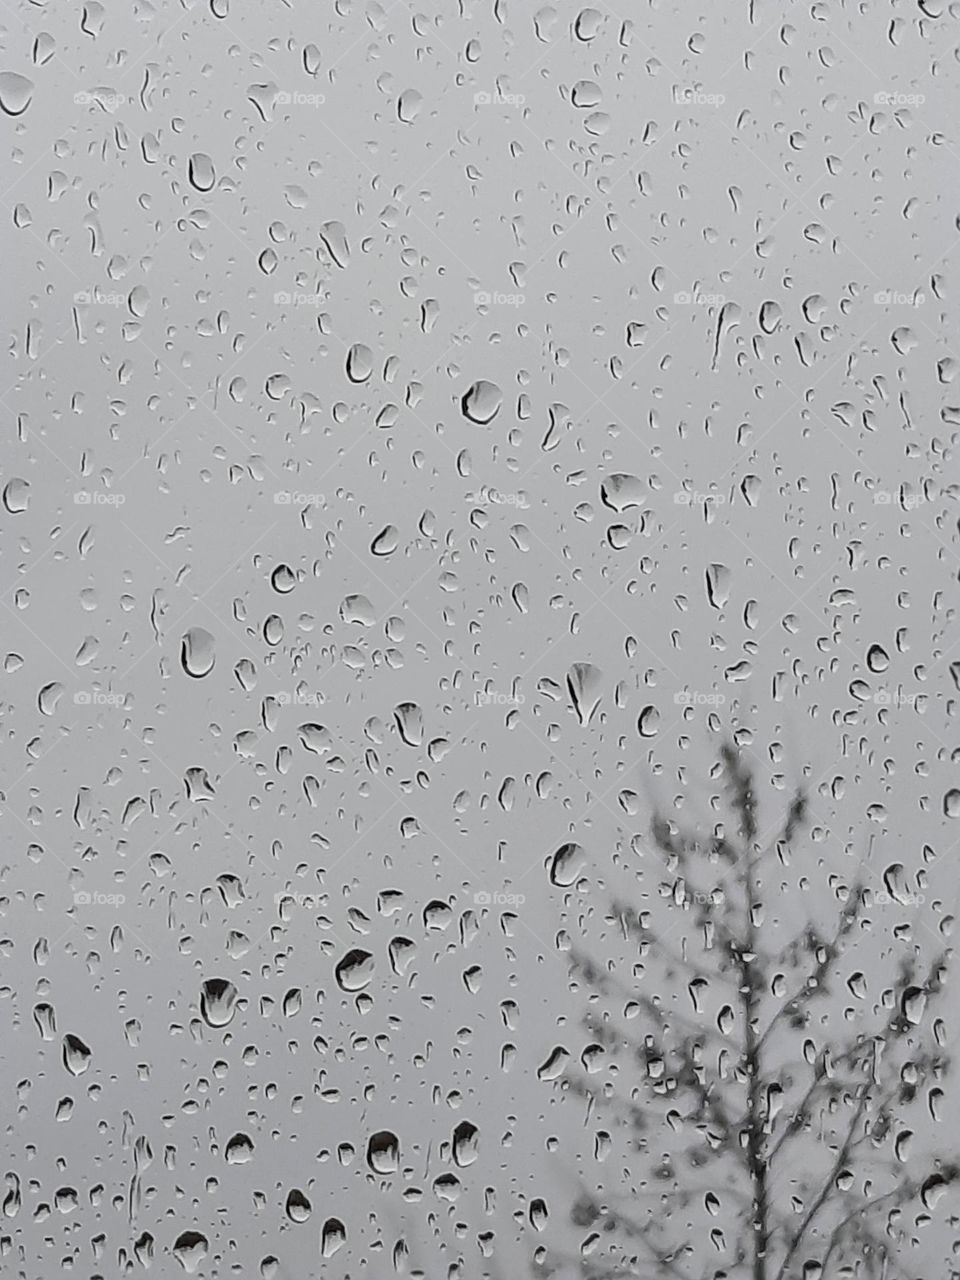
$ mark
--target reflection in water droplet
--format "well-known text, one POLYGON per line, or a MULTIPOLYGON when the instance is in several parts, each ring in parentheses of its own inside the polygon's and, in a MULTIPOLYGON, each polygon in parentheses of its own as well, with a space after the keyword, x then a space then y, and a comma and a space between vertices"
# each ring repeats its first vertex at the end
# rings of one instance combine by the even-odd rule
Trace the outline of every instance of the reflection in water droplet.
POLYGON ((189 628, 182 637, 180 655, 180 661, 183 671, 192 678, 203 678, 213 670, 215 663, 215 638, 210 632, 200 626, 189 628))
POLYGON ((568 887, 574 884, 578 878, 586 862, 586 854, 582 846, 575 842, 567 842, 558 848, 552 858, 549 871, 550 882, 557 886, 568 887))
POLYGON ((224 1154, 227 1163, 236 1165, 248 1163, 253 1157, 254 1143, 247 1134, 237 1133, 227 1143, 224 1154))
POLYGON ((361 991, 369 985, 374 973, 375 963, 372 954, 361 949, 351 949, 337 964, 335 974, 337 982, 344 991, 351 992, 361 991))
POLYGON ((358 343, 352 345, 348 352, 346 362, 346 374, 350 381, 356 384, 361 384, 369 380, 373 371, 373 354, 369 347, 358 343))
POLYGON ((0 72, 0 109, 9 116, 18 116, 24 113, 32 101, 33 92, 35 87, 33 82, 20 74, 10 71, 0 72))
POLYGON ((502 401, 502 392, 494 382, 479 380, 471 385, 461 399, 461 409, 464 416, 472 422, 482 425, 487 425, 495 418, 500 409, 502 401))
POLYGON ((398 1170, 400 1154, 399 1141, 396 1135, 390 1131, 384 1130, 373 1134, 368 1141, 367 1150, 367 1163, 373 1171, 385 1175, 394 1173, 398 1170))
POLYGON ((331 1217, 324 1222, 321 1234, 321 1257, 330 1258, 346 1243, 347 1237, 346 1228, 340 1219, 331 1217))
POLYGON ((397 103, 397 111, 399 119, 405 123, 413 123, 419 114, 423 103, 423 96, 414 89, 407 89, 399 97, 397 103))
POLYGON ((385 557, 391 555, 397 548, 399 536, 397 528, 391 524, 387 524, 374 539, 371 544, 371 551, 373 555, 385 557))
POLYGON ((173 1255, 188 1274, 195 1274, 198 1270, 208 1252, 209 1247, 207 1238, 197 1231, 189 1230, 180 1234, 173 1246, 173 1255))
POLYGON ((7 482, 3 490, 3 502, 7 511, 12 514, 19 514, 27 511, 29 504, 30 483, 17 477, 7 482))
POLYGON ((302 1224, 311 1216, 312 1206, 309 1200, 301 1190, 294 1188, 289 1191, 286 1201, 285 1210, 288 1218, 293 1222, 302 1224))
POLYGON ((188 164, 188 177, 191 184, 197 191, 206 192, 212 190, 216 180, 215 170, 211 157, 205 153, 197 152, 190 156, 188 164))
POLYGON ((228 980, 220 978, 212 978, 204 981, 201 988, 200 999, 200 1014, 209 1027, 218 1028, 229 1025, 236 1013, 237 988, 228 980))
POLYGON ((62 1046, 63 1064, 72 1075, 79 1076, 86 1072, 90 1064, 92 1053, 89 1047, 76 1035, 69 1033, 64 1036, 62 1046))

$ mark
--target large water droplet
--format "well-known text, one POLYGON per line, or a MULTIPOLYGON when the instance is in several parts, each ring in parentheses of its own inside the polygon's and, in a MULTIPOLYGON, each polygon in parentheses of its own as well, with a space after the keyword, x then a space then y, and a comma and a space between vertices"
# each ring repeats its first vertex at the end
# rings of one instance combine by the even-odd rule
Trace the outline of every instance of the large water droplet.
POLYGON ((88 1069, 92 1055, 90 1048, 76 1035, 69 1033, 64 1036, 62 1045, 63 1063, 66 1069, 74 1076, 80 1076, 88 1069))
POLYGON ((189 1230, 184 1232, 178 1237, 173 1246, 173 1254, 187 1274, 195 1274, 206 1256, 209 1248, 207 1238, 197 1231, 189 1230))
POLYGON ((335 970, 336 981, 344 991, 353 992, 359 991, 368 986, 374 974, 375 963, 372 954, 356 947, 347 952, 338 963, 335 970))
POLYGON ((203 678, 213 670, 215 663, 215 637, 203 627, 196 626, 188 629, 184 634, 181 641, 180 660, 182 668, 187 675, 193 678, 203 678))
POLYGON ((188 164, 188 177, 191 184, 197 191, 206 192, 212 190, 216 180, 215 168, 211 157, 205 153, 197 152, 190 156, 188 164))
POLYGON ((27 109, 31 102, 35 86, 33 81, 17 73, 10 71, 0 72, 0 107, 8 116, 19 116, 27 109))
POLYGON ((461 410, 465 417, 476 424, 485 425, 489 424, 499 412, 502 401, 502 392, 495 383, 485 380, 479 380, 473 383, 461 399, 461 410))
POLYGON ((296 1223, 301 1224, 307 1221, 312 1212, 311 1202, 301 1190, 295 1188, 290 1190, 286 1200, 285 1211, 289 1219, 296 1223))
POLYGON ((368 1142, 367 1151, 367 1162, 371 1169, 380 1174, 391 1174, 396 1172, 399 1167, 400 1148, 397 1136, 390 1131, 383 1130, 372 1135, 368 1142))
POLYGON ((574 884, 578 878, 586 861, 586 853, 582 846, 575 842, 566 842, 554 853, 550 864, 549 873, 550 880, 555 886, 568 887, 574 884))
POLYGON ((217 1028, 229 1025, 235 1015, 238 992, 233 983, 223 978, 210 978, 203 982, 200 995, 200 1010, 202 1018, 210 1027, 217 1028))

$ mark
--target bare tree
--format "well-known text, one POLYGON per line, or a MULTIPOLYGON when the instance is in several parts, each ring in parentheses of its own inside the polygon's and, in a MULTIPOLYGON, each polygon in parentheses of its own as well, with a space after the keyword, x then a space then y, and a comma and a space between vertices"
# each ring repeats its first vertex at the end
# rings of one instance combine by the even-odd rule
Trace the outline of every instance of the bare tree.
POLYGON ((615 900, 610 917, 627 950, 627 961, 598 963, 584 948, 572 947, 573 975, 589 994, 585 1023, 592 1040, 582 1060, 605 1062, 608 1072, 568 1071, 563 1084, 583 1096, 590 1118, 610 1117, 605 1131, 631 1135, 623 1169, 598 1187, 583 1185, 572 1219, 584 1231, 578 1267, 584 1277, 671 1277, 675 1280, 834 1280, 838 1277, 916 1277, 909 1267, 911 1237, 931 1220, 933 1205, 960 1173, 955 1163, 913 1154, 914 1129, 932 1128, 942 1112, 945 1029, 937 1011, 948 956, 940 951, 924 964, 918 943, 898 939, 900 954, 868 965, 869 974, 848 967, 855 940, 875 959, 883 949, 870 933, 877 901, 862 878, 849 885, 835 875, 831 928, 782 923, 794 905, 781 898, 780 879, 807 820, 806 795, 798 789, 770 842, 761 839, 754 779, 733 745, 726 744, 717 767, 732 821, 707 833, 682 829, 673 819, 656 816, 651 838, 666 867, 659 906, 643 910, 615 900))

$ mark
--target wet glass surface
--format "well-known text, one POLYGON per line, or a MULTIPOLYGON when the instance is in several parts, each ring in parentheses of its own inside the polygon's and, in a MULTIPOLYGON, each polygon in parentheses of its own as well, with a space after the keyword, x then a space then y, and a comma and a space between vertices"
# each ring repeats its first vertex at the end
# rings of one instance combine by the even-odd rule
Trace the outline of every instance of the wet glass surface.
POLYGON ((777 1280, 959 1276, 952 1055, 958 1015, 951 959, 960 823, 956 254, 959 7, 947 4, 636 4, 631 10, 483 3, 87 3, 8 7, 0 79, 7 288, 1 504, 0 1069, 4 1099, 0 1274, 21 1280, 191 1275, 266 1280, 342 1277, 777 1280))

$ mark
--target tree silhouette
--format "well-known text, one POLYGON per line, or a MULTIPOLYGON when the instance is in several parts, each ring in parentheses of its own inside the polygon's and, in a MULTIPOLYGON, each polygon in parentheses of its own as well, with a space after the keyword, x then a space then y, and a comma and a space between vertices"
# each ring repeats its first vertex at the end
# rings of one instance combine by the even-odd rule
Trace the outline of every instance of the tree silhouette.
POLYGON ((720 821, 711 833, 685 830, 665 815, 655 816, 651 838, 668 872, 649 911, 615 899, 609 918, 634 961, 598 963, 583 947, 571 946, 573 977, 589 993, 584 1024, 593 1041, 581 1059, 588 1069, 567 1070, 562 1084, 583 1097, 590 1117, 609 1116, 630 1139, 620 1190, 582 1186, 571 1219, 584 1233, 577 1265, 583 1277, 671 1277, 675 1280, 835 1280, 839 1277, 909 1277, 909 1248, 940 1196, 958 1176, 957 1164, 912 1153, 914 1131, 937 1123, 944 1099, 945 1027, 937 1012, 948 955, 940 951, 924 966, 921 948, 900 928, 888 972, 847 970, 852 944, 862 937, 874 957, 880 949, 871 936, 874 909, 910 905, 901 880, 879 901, 859 875, 851 886, 833 876, 832 927, 785 925, 777 910, 796 910, 779 879, 807 822, 807 798, 798 789, 770 842, 761 841, 754 779, 733 744, 726 743, 715 771, 726 792, 730 831, 720 821), (610 1067, 605 1078, 590 1069, 593 1057, 610 1067))

